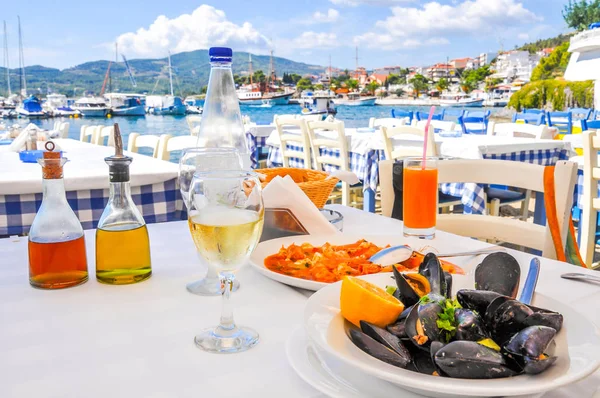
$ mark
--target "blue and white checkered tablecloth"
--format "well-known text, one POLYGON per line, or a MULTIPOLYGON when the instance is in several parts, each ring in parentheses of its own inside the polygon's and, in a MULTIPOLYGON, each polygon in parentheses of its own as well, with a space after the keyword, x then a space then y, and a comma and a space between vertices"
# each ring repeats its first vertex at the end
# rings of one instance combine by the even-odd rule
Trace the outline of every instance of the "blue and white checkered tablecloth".
MULTIPOLYGON (((486 205, 485 198, 484 185, 472 183, 453 183, 451 184, 441 184, 440 188, 443 193, 454 196, 461 197, 461 201, 464 206, 464 212, 468 214, 483 214, 486 205)), ((497 154, 483 154, 484 159, 492 159, 514 161, 524 162, 546 166, 554 165, 560 160, 568 160, 570 155, 567 150, 557 148, 546 150, 532 150, 509 153, 497 154)))
MULTIPOLYGON (((183 205, 183 201, 177 183, 177 179, 172 179, 161 183, 131 187, 132 198, 145 219, 146 223, 155 223, 180 220, 185 220, 187 216, 183 205)), ((0 236, 24 234, 28 232, 42 201, 43 193, 11 195, 0 195, 0 236)), ((66 191, 67 200, 79 219, 84 229, 91 229, 96 228, 100 217, 109 199, 109 189, 91 189, 93 190, 66 191)))
MULTIPOLYGON (((365 188, 377 189, 378 181, 378 163, 383 155, 383 151, 370 150, 365 154, 350 152, 350 171, 356 174, 359 180, 363 182, 365 188)), ((269 154, 267 164, 268 167, 282 167, 283 163, 283 159, 280 147, 269 147, 269 154)), ((320 152, 322 156, 327 156, 339 158, 341 152, 337 149, 329 149, 321 148, 320 152)), ((297 158, 290 158, 290 167, 300 168, 304 168, 304 160, 297 158)), ((303 152, 303 148, 301 147, 287 144, 288 150, 303 152)), ((339 166, 329 165, 324 166, 326 172, 331 172, 339 169, 339 166)))
POLYGON ((262 148, 267 146, 266 142, 268 137, 261 136, 257 137, 253 135, 251 131, 247 131, 246 134, 248 148, 251 158, 251 165, 254 170, 258 167, 258 153, 257 149, 262 148))

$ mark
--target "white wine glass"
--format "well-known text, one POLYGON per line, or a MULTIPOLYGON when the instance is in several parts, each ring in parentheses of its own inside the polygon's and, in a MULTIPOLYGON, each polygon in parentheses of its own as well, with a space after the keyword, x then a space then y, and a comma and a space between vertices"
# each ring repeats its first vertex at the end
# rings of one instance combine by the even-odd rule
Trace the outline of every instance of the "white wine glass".
POLYGON ((220 353, 231 353, 244 351, 254 346, 259 341, 258 333, 252 329, 238 326, 234 322, 230 300, 235 274, 248 260, 258 243, 263 230, 264 210, 261 186, 257 173, 236 170, 223 170, 208 172, 196 172, 191 185, 190 194, 188 220, 190 231, 199 255, 208 263, 217 269, 222 287, 222 312, 219 326, 202 330, 195 338, 196 345, 206 351, 220 353))
MULTIPOLYGON (((230 147, 221 148, 209 147, 211 148, 196 147, 184 149, 179 162, 179 186, 184 203, 189 212, 189 192, 193 177, 196 172, 205 172, 215 170, 242 170, 242 158, 238 150, 230 147)), ((208 270, 206 276, 202 279, 188 283, 185 288, 192 294, 211 296, 220 295, 222 291, 221 283, 216 269, 207 263, 208 270)), ((236 279, 233 288, 235 292, 239 287, 239 283, 236 279)))

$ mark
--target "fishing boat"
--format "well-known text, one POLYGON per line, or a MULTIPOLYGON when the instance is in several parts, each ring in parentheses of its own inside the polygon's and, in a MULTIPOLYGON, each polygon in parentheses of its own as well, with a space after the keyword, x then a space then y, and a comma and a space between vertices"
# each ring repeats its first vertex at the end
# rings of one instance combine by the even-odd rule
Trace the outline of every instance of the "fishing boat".
POLYGON ((458 107, 462 108, 469 107, 483 107, 484 98, 473 98, 463 93, 447 93, 442 95, 439 101, 441 107, 458 107))
POLYGON ((306 115, 311 114, 322 114, 327 115, 331 114, 334 115, 337 113, 333 99, 335 98, 334 94, 330 91, 304 91, 302 93, 300 103, 302 107, 302 114, 306 115))
POLYGON ((148 114, 161 115, 185 115, 187 111, 187 108, 180 97, 176 96, 169 95, 161 96, 155 95, 151 95, 146 97, 146 109, 148 114))
POLYGON ((145 116, 146 112, 145 105, 145 95, 137 94, 108 93, 104 95, 110 108, 110 113, 114 116, 145 116))
POLYGON ((45 118, 49 115, 43 110, 41 101, 34 96, 30 96, 30 97, 24 100, 22 104, 17 110, 18 115, 22 117, 27 117, 31 119, 36 119, 45 118))
POLYGON ((348 93, 345 97, 341 96, 338 98, 334 99, 335 105, 340 106, 374 106, 377 98, 374 96, 367 96, 361 97, 359 93, 348 93))
POLYGON ((263 93, 258 85, 253 83, 252 78, 253 74, 252 65, 252 59, 250 54, 249 57, 249 69, 248 73, 250 80, 250 84, 240 87, 237 91, 238 98, 241 105, 263 105, 267 100, 270 105, 288 105, 290 99, 295 92, 281 92, 277 90, 281 89, 277 85, 277 80, 273 58, 273 51, 271 51, 268 82, 261 84, 265 87, 263 93))
POLYGON ((77 111, 81 113, 84 117, 106 117, 110 112, 110 108, 107 104, 104 98, 98 97, 85 97, 76 101, 72 107, 72 109, 77 111))

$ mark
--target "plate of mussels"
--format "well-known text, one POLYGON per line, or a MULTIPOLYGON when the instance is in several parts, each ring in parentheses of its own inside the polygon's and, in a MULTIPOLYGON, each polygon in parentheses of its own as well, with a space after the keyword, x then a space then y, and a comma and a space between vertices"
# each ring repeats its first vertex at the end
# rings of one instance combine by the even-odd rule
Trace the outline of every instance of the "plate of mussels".
MULTIPOLYGON (((360 371, 419 394, 436 397, 458 397, 529 396, 546 392, 581 380, 600 368, 600 331, 591 321, 571 307, 560 302, 560 294, 551 297, 536 292, 530 305, 517 299, 521 275, 519 263, 508 253, 493 253, 485 257, 471 275, 451 275, 444 272, 437 257, 429 253, 415 272, 382 273, 357 277, 362 283, 396 298, 402 304, 402 312, 389 323, 376 325, 363 319, 350 321, 342 316, 343 288, 346 279, 323 288, 310 297, 305 308, 304 325, 309 338, 317 347, 333 357, 360 371)), ((364 319, 370 318, 370 312, 379 312, 365 307, 364 319)))

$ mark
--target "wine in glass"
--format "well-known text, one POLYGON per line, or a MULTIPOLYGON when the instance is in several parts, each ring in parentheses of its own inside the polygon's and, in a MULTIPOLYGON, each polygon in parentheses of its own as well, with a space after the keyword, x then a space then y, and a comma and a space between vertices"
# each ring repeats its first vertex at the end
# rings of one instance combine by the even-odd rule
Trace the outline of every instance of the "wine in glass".
MULTIPOLYGON (((209 148, 188 148, 183 152, 179 162, 179 183, 180 189, 184 203, 189 213, 189 192, 193 177, 196 172, 205 172, 213 170, 242 170, 242 157, 237 149, 229 147, 221 148, 211 147, 209 148)), ((202 295, 220 295, 222 291, 221 283, 217 271, 211 264, 207 264, 208 271, 205 278, 191 282, 186 285, 186 289, 193 294, 202 295)), ((236 280, 233 288, 235 292, 239 286, 239 282, 236 280)))
POLYGON ((198 347, 209 352, 228 353, 245 351, 255 345, 259 338, 258 333, 252 329, 238 326, 234 322, 230 301, 229 301, 235 279, 235 272, 245 264, 258 243, 262 232, 264 215, 264 211, 260 181, 256 173, 236 170, 227 171, 197 172, 194 176, 190 190, 189 209, 189 226, 197 251, 203 259, 217 269, 222 287, 223 304, 220 324, 216 327, 205 329, 195 337, 195 342, 198 347))

